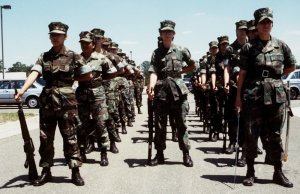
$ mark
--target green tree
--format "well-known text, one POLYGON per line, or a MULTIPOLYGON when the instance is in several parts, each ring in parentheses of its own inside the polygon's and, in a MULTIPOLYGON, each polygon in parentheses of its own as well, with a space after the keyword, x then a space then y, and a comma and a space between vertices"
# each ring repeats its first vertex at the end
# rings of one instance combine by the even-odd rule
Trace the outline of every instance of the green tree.
POLYGON ((31 69, 33 66, 34 65, 26 66, 27 65, 20 62, 17 62, 13 64, 12 67, 8 68, 8 71, 6 72, 26 72, 27 75, 30 73, 31 69))

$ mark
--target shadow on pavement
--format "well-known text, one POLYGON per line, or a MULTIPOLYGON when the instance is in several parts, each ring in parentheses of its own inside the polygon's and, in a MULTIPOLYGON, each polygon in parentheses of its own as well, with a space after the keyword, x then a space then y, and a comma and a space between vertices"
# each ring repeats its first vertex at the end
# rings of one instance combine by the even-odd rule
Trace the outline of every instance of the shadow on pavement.
MULTIPOLYGON (((205 153, 206 154, 222 154, 222 152, 223 148, 219 147, 198 147, 200 148, 195 148, 205 153)), ((207 139, 209 138, 204 138, 207 139)))
POLYGON ((214 164, 217 167, 234 167, 235 161, 235 159, 234 158, 230 159, 232 158, 204 158, 204 161, 214 164))
POLYGON ((132 143, 141 143, 148 142, 148 137, 132 137, 131 140, 132 138, 132 143))
POLYGON ((1 185, 0 189, 9 188, 22 188, 26 186, 26 185, 30 185, 28 177, 28 175, 21 175, 19 176, 14 178, 10 180, 2 186, 1 185), (20 181, 23 183, 18 183, 20 181), (19 184, 16 184, 17 183, 19 184))
MULTIPOLYGON (((234 184, 234 175, 202 175, 201 178, 208 179, 214 181, 220 182, 232 188, 233 187, 226 184, 228 183, 234 184)), ((255 180, 254 184, 268 184, 272 183, 272 180, 264 179, 259 179, 255 178, 255 180)), ((235 184, 242 184, 242 182, 245 177, 245 176, 236 175, 235 184)))
POLYGON ((128 164, 129 168, 141 167, 145 167, 148 166, 147 163, 147 159, 125 159, 124 162, 128 164))

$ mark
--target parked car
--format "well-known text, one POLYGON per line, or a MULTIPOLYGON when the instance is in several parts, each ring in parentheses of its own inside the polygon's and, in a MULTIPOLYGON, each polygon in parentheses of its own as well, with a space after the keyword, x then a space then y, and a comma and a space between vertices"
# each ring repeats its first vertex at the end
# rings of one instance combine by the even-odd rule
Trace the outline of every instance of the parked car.
POLYGON ((290 83, 290 99, 297 99, 300 91, 300 69, 298 69, 294 71, 287 75, 282 77, 283 82, 286 84, 288 80, 290 83))
MULTIPOLYGON (((19 79, 14 80, 10 79, 11 80, 0 80, 0 104, 15 104, 17 103, 14 97, 15 95, 15 88, 18 90, 22 88, 25 82, 25 80, 17 80, 19 79)), ((32 86, 23 94, 22 98, 22 102, 26 104, 29 108, 38 108, 39 104, 39 98, 41 91, 42 93, 43 86, 36 82, 34 82, 32 86)))

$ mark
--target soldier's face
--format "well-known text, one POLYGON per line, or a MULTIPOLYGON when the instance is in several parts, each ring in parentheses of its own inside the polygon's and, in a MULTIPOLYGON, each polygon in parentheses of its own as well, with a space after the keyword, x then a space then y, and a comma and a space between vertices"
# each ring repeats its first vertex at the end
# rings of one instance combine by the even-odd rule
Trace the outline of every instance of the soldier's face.
POLYGON ((175 35, 175 32, 171 30, 165 30, 160 32, 160 37, 161 37, 163 41, 172 41, 175 35))
POLYGON ((258 23, 257 25, 257 29, 258 33, 270 34, 271 31, 273 26, 273 22, 272 21, 268 19, 264 19, 264 20, 258 23))
POLYGON ((218 47, 214 47, 210 48, 210 51, 211 55, 215 56, 218 52, 219 51, 218 47))
POLYGON ((237 38, 242 39, 246 39, 247 37, 247 29, 246 28, 244 29, 238 29, 236 30, 236 34, 237 38))
POLYGON ((92 52, 94 48, 94 46, 93 42, 80 41, 81 48, 84 53, 87 52, 92 52))
POLYGON ((51 33, 50 35, 50 39, 52 44, 54 47, 59 46, 65 45, 64 44, 64 42, 66 38, 66 35, 64 34, 51 33))

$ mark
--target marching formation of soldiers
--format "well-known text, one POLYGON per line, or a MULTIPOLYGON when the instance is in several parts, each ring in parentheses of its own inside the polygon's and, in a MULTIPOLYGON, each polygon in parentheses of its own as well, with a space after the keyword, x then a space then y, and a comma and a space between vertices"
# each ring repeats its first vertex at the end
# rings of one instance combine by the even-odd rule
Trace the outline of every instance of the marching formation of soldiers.
MULTIPOLYGON (((191 148, 187 131, 186 118, 190 108, 187 99, 189 91, 181 77, 185 73, 192 73, 193 92, 195 96, 196 112, 203 122, 203 130, 208 133, 208 140, 216 142, 223 133, 224 150, 228 155, 239 151, 240 146, 242 154, 236 165, 243 167, 247 165, 247 173, 243 185, 252 186, 255 181, 254 159, 263 152, 257 146, 257 141, 260 136, 266 155, 265 163, 274 165, 273 182, 288 187, 293 187, 292 183, 286 178, 282 171, 281 155, 283 151, 280 135, 280 128, 283 122, 284 105, 287 100, 281 76, 291 72, 295 69, 296 61, 289 48, 284 42, 270 35, 273 24, 273 12, 268 8, 262 8, 254 11, 254 20, 249 21, 241 20, 236 23, 236 39, 230 46, 228 36, 224 35, 209 43, 209 52, 199 60, 199 68, 195 70, 196 65, 188 49, 174 44, 175 30, 175 22, 166 19, 160 23, 158 42, 158 48, 153 51, 149 70, 150 80, 147 89, 148 100, 153 101, 155 131, 154 146, 157 151, 156 155, 148 164, 154 166, 165 163, 164 151, 166 147, 166 134, 168 117, 172 128, 172 140, 177 142, 183 155, 183 164, 187 167, 193 167, 194 163, 189 152, 191 148), (227 133, 229 137, 229 145, 226 144, 227 133)), ((87 160, 87 154, 94 150, 96 144, 100 151, 100 166, 109 166, 107 151, 119 153, 116 142, 121 142, 119 131, 123 134, 127 134, 127 127, 132 127, 135 120, 135 106, 137 106, 138 114, 142 114, 141 109, 144 78, 141 72, 129 58, 110 38, 104 36, 105 31, 99 28, 95 28, 89 31, 82 31, 79 35, 79 41, 82 51, 80 55, 63 46, 67 36, 68 26, 60 22, 51 22, 49 26, 49 32, 52 48, 48 51, 41 54, 33 68, 26 82, 15 97, 17 101, 40 75, 45 79, 46 83, 40 98, 40 146, 39 151, 41 158, 39 166, 43 168, 40 178, 32 181, 33 185, 40 186, 52 180, 51 167, 53 166, 55 129, 57 125, 63 138, 63 147, 65 158, 72 173, 72 183, 79 186, 85 185, 78 168, 87 160), (79 81, 75 92, 72 87, 75 81, 79 81)))
POLYGON ((209 42, 209 51, 199 61, 199 68, 192 73, 191 79, 196 107, 196 112, 200 117, 203 122, 203 130, 209 134, 208 139, 214 142, 219 139, 219 133, 223 133, 223 152, 229 154, 237 152, 236 157, 238 157, 239 148, 241 148, 242 155, 237 161, 236 165, 242 167, 247 166, 247 172, 246 177, 243 181, 244 186, 252 186, 255 180, 254 160, 258 154, 262 154, 261 149, 257 146, 258 138, 262 141, 263 148, 266 152, 265 161, 266 164, 274 165, 274 169, 273 182, 288 187, 293 187, 293 185, 285 176, 282 171, 282 158, 283 152, 282 141, 280 135, 284 120, 284 108, 287 101, 287 91, 280 77, 289 73, 295 70, 296 61, 289 48, 284 42, 269 35, 273 26, 273 12, 268 8, 261 8, 254 12, 254 20, 247 21, 243 20, 236 22, 236 40, 230 45, 228 36, 224 35, 217 38, 218 41, 213 41, 209 42), (227 148, 226 143, 227 133, 229 137, 229 144, 227 148))
POLYGON ((127 127, 132 127, 135 120, 135 102, 138 109, 138 114, 142 114, 141 110, 142 102, 142 93, 144 85, 144 78, 140 70, 135 66, 135 62, 118 48, 118 44, 114 42, 109 38, 104 36, 105 31, 99 28, 95 28, 90 31, 82 31, 79 35, 79 42, 83 53, 78 54, 64 46, 64 42, 67 36, 68 25, 60 22, 53 22, 49 24, 49 33, 51 42, 53 46, 49 51, 42 53, 34 66, 24 86, 15 97, 17 101, 38 77, 42 76, 46 83, 40 97, 40 147, 39 152, 41 156, 39 166, 43 168, 40 178, 31 181, 34 186, 40 186, 52 180, 51 167, 53 166, 55 129, 57 124, 63 138, 63 147, 65 158, 70 169, 72 169, 72 183, 79 186, 84 185, 84 181, 79 172, 79 168, 87 159, 87 154, 94 150, 96 142, 100 152, 100 165, 105 166, 109 165, 107 153, 108 148, 113 153, 119 152, 115 142, 122 142, 119 133, 120 129, 123 135, 127 133, 127 127), (75 93, 72 87, 75 80, 79 82, 75 93))

